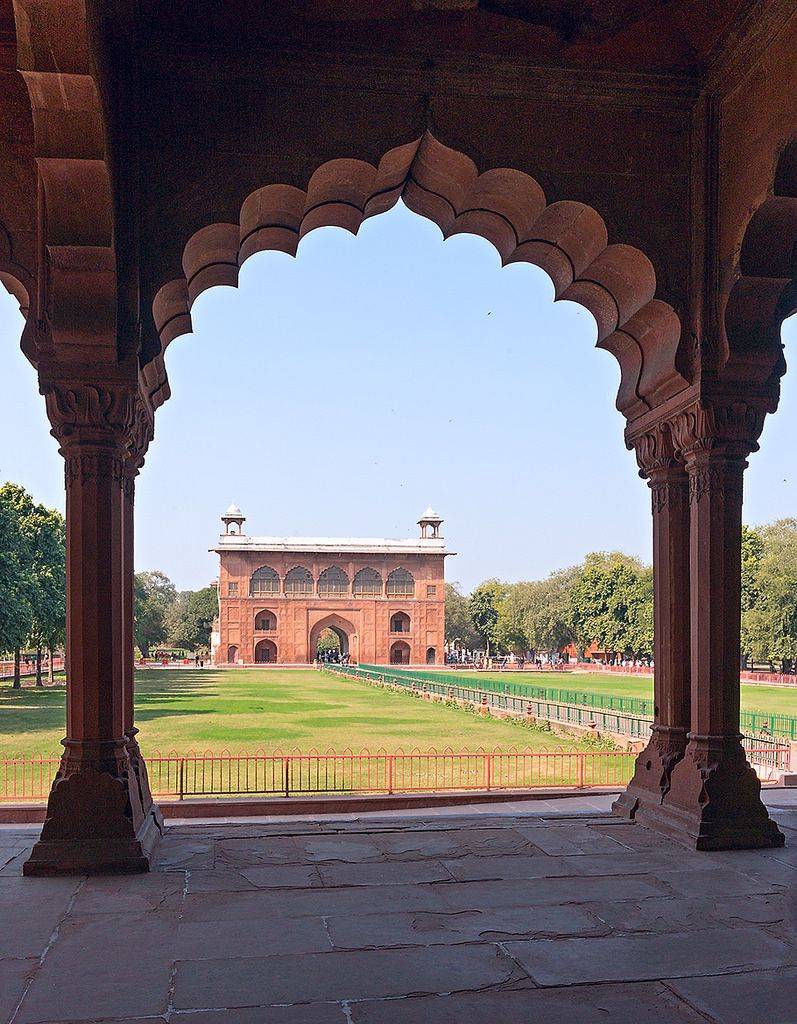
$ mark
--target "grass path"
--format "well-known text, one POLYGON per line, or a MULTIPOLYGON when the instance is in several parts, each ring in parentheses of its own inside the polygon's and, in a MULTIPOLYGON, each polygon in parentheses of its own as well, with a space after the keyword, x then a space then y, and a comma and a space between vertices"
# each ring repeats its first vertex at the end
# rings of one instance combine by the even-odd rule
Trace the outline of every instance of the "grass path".
MULTIPOLYGON (((137 673, 136 716, 143 752, 244 750, 337 749, 404 750, 436 748, 468 749, 566 747, 578 750, 579 744, 542 731, 482 718, 454 709, 368 686, 362 683, 309 670, 145 670, 137 673)), ((64 687, 14 690, 9 686, 0 686, 0 755, 23 755, 59 753, 64 730, 64 687)))

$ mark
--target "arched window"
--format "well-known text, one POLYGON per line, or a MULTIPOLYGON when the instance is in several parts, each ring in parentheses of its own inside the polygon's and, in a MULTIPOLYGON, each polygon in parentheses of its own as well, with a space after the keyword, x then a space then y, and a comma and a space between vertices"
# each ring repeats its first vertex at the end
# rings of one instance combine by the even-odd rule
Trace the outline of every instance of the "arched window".
POLYGON ((313 590, 313 580, 312 575, 309 570, 304 567, 298 566, 293 568, 286 574, 284 588, 286 594, 312 594, 313 590))
POLYGON ((410 664, 410 645, 403 641, 397 641, 391 645, 390 652, 390 664, 410 664))
POLYGON ((227 653, 227 662, 230 664, 236 664, 238 660, 238 649, 237 645, 229 645, 227 653))
POLYGON ((383 582, 380 574, 372 568, 368 567, 360 570, 356 575, 353 582, 353 593, 358 596, 381 596, 383 591, 383 582))
POLYGON ((428 647, 426 653, 426 665, 434 665, 436 662, 436 649, 433 647, 428 647))
POLYGON ((277 623, 275 614, 270 611, 259 611, 255 618, 255 631, 272 631, 276 630, 277 623))
POLYGON ((415 583, 413 576, 406 570, 402 568, 397 568, 389 574, 387 582, 387 596, 413 596, 415 583))
POLYGON ((348 577, 344 571, 335 565, 324 570, 320 575, 318 581, 318 595, 344 595, 349 593, 349 582, 348 577))
POLYGON ((275 570, 269 567, 261 567, 254 572, 250 580, 250 596, 255 596, 263 594, 268 594, 279 593, 280 587, 280 582, 279 577, 275 570))
POLYGON ((409 616, 403 612, 397 612, 391 616, 390 623, 390 633, 409 633, 411 630, 411 621, 409 616))

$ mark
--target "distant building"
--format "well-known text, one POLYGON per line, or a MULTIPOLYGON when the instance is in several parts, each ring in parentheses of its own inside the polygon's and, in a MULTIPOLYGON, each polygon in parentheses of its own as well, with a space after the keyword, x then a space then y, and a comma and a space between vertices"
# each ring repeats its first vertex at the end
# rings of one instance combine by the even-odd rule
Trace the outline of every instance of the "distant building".
POLYGON ((411 539, 248 537, 244 532, 245 515, 233 504, 222 518, 224 529, 214 550, 220 557, 218 626, 214 636, 214 664, 311 663, 316 659, 319 636, 328 628, 337 635, 341 653, 353 662, 379 664, 442 664, 444 655, 445 559, 449 554, 439 530, 443 521, 430 507, 418 521, 421 536, 411 539))

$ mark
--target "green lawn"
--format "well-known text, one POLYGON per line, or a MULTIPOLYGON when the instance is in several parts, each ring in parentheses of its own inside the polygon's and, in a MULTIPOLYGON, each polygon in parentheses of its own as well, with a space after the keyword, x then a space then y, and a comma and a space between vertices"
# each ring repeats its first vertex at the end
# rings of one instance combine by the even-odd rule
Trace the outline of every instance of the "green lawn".
MULTIPOLYGON (((612 673, 577 673, 563 672, 551 673, 529 672, 458 672, 457 675, 498 680, 502 682, 526 683, 539 686, 567 689, 578 689, 586 692, 652 699, 653 691, 652 678, 641 676, 625 676, 612 673)), ((769 714, 782 714, 797 715, 797 688, 778 687, 752 684, 741 684, 741 703, 744 711, 759 711, 769 714)))
MULTIPOLYGON (((205 670, 145 670, 137 673, 136 716, 143 753, 205 751, 301 750, 386 750, 469 749, 566 747, 577 750, 580 745, 547 732, 489 719, 347 679, 309 670, 205 670)), ((58 753, 64 732, 64 687, 39 690, 28 686, 16 691, 4 684, 0 689, 0 754, 8 756, 58 753)))

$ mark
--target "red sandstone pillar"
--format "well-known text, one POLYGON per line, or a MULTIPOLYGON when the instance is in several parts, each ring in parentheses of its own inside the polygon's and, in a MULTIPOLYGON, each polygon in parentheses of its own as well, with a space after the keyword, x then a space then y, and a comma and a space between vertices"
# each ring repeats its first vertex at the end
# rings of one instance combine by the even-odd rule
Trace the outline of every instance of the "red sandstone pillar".
POLYGON ((135 638, 134 616, 135 612, 134 529, 135 481, 139 471, 139 460, 129 456, 123 466, 122 511, 122 599, 121 603, 123 648, 122 680, 123 684, 123 716, 124 732, 129 759, 137 784, 137 794, 141 816, 153 815, 157 829, 162 832, 163 820, 159 810, 152 797, 146 765, 136 737, 139 731, 135 725, 134 703, 135 687, 135 662, 134 658, 135 638))
POLYGON ((684 754, 690 719, 690 652, 689 623, 690 617, 688 480, 683 464, 676 460, 668 427, 660 426, 634 441, 642 477, 647 477, 651 488, 653 533, 655 667, 654 671, 654 720, 649 743, 637 758, 634 776, 626 791, 612 806, 616 814, 654 825, 657 811, 669 790, 672 770, 684 754))
POLYGON ((763 424, 764 412, 744 402, 725 400, 704 404, 676 418, 672 428, 677 445, 683 453, 689 478, 690 542, 691 724, 686 752, 671 772, 671 785, 662 809, 667 814, 655 824, 698 849, 710 850, 780 846, 785 841, 760 799, 760 782, 745 758, 740 731, 740 643, 741 539, 743 477, 747 454, 757 449, 757 439, 763 424))
POLYGON ((125 733, 124 647, 125 639, 123 528, 125 447, 133 415, 135 390, 124 384, 93 385, 71 383, 44 385, 49 417, 65 460, 67 556, 67 648, 69 663, 65 749, 51 792, 41 836, 23 870, 28 875, 145 871, 149 866, 149 854, 161 836, 153 816, 142 811, 137 780, 131 766, 125 733))

